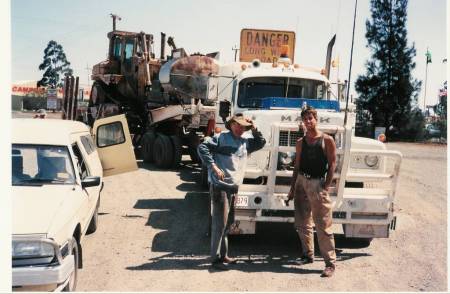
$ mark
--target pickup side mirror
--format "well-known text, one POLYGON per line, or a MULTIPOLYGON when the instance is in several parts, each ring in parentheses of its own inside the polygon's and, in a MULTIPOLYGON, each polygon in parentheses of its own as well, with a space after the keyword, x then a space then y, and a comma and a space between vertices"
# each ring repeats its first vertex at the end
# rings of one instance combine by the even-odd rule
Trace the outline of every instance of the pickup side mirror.
POLYGON ((88 176, 90 177, 85 177, 81 182, 81 184, 82 188, 98 186, 100 185, 100 177, 94 176, 88 176))

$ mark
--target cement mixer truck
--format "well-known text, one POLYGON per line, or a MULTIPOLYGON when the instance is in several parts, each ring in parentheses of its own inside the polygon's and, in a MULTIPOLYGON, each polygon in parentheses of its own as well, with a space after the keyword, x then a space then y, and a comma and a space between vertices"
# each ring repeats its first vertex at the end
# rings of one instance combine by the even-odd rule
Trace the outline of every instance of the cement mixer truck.
POLYGON ((169 168, 177 166, 180 162, 183 153, 189 153, 193 161, 198 162, 196 148, 203 134, 210 132, 213 126, 216 109, 214 100, 218 96, 209 94, 214 92, 216 86, 209 77, 217 75, 219 68, 217 58, 219 53, 214 53, 206 55, 198 54, 188 55, 183 48, 177 48, 172 37, 167 38, 167 43, 171 48, 170 56, 165 56, 166 35, 161 32, 161 56, 157 58, 153 49, 154 41, 153 35, 142 32, 138 33, 114 30, 108 33, 109 47, 107 60, 94 65, 91 77, 93 82, 86 118, 90 126, 97 119, 123 113, 127 119, 134 146, 140 146, 142 156, 145 162, 154 162, 158 168, 169 168))

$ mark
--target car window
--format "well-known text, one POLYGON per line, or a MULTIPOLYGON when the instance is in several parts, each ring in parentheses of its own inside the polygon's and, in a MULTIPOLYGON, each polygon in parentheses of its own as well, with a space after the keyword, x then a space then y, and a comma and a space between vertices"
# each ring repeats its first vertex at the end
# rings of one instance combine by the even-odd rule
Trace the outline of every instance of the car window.
POLYGON ((85 158, 83 156, 77 143, 75 143, 72 145, 72 149, 76 157, 77 171, 80 177, 80 179, 84 179, 86 177, 90 175, 85 158))
POLYGON ((122 124, 121 122, 113 122, 113 123, 102 125, 98 127, 97 134, 97 146, 101 148, 102 147, 106 147, 108 146, 120 144, 125 142, 125 136, 122 124))
POLYGON ((67 146, 43 145, 19 144, 12 144, 12 185, 29 185, 31 186, 47 184, 74 184, 75 182, 74 170, 67 146))
POLYGON ((90 135, 85 135, 80 137, 81 142, 88 155, 95 151, 95 146, 92 139, 90 135))

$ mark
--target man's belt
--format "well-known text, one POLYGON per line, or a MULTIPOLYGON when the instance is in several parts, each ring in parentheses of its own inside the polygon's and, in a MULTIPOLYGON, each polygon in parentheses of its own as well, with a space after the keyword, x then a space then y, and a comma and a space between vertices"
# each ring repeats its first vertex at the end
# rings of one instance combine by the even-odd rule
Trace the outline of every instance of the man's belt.
POLYGON ((309 174, 302 171, 299 171, 299 174, 303 175, 305 178, 310 179, 324 179, 325 177, 325 175, 319 176, 314 176, 309 174))

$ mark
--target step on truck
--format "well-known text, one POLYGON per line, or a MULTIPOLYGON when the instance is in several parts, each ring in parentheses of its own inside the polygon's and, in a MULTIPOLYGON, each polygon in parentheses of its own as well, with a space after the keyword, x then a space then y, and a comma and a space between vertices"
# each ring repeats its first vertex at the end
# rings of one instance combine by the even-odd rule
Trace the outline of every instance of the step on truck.
MULTIPOLYGON (((292 201, 288 206, 285 201, 290 187, 294 165, 296 141, 305 133, 300 114, 302 106, 311 105, 318 110, 318 126, 320 130, 334 138, 337 148, 337 161, 335 173, 330 190, 333 212, 333 224, 342 224, 345 236, 369 244, 372 238, 388 237, 391 229, 395 229, 394 203, 402 155, 397 151, 387 150, 383 142, 372 139, 354 136, 355 113, 346 111, 338 99, 333 99, 331 83, 328 78, 330 52, 327 52, 328 62, 325 70, 318 70, 291 63, 286 53, 269 63, 256 59, 251 62, 235 62, 220 66, 217 81, 217 94, 216 130, 224 129, 224 122, 236 113, 242 113, 253 120, 256 127, 261 131, 267 142, 264 148, 251 154, 247 161, 244 182, 240 187, 235 199, 235 220, 231 230, 231 234, 255 234, 257 224, 264 222, 294 222, 294 206, 292 201)), ((243 135, 252 136, 248 132, 243 135)))

